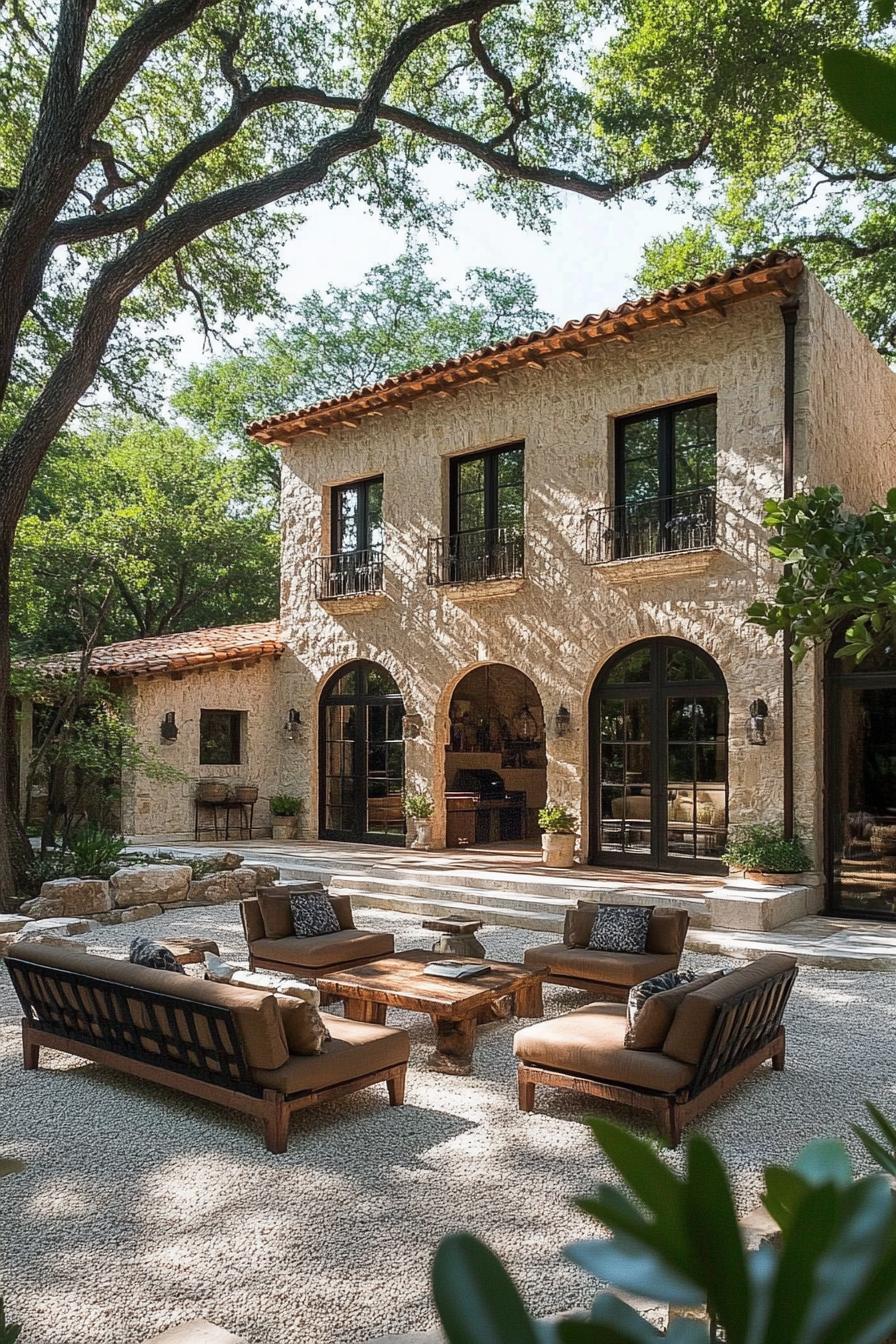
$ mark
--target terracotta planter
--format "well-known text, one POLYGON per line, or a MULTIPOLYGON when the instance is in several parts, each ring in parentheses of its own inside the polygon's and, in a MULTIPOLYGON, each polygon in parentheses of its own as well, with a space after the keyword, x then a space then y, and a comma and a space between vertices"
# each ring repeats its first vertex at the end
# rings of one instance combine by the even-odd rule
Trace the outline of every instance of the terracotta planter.
POLYGON ((289 841, 297 839, 298 817, 273 816, 272 821, 272 838, 276 841, 289 841))
POLYGON ((418 819, 408 819, 414 825, 415 833, 409 847, 416 850, 430 850, 432 846, 432 821, 428 819, 418 819))
POLYGON ((802 884, 803 873, 776 873, 757 870, 743 870, 742 875, 745 879, 769 886, 794 886, 802 884))
POLYGON ((202 781, 197 784, 196 791, 196 800, 201 803, 222 803, 226 801, 228 796, 228 788, 227 784, 211 781, 202 781))
POLYGON ((573 866, 576 842, 575 834, 544 832, 542 836, 542 846, 543 862, 545 866, 564 868, 573 866))
POLYGON ((257 786, 239 785, 232 790, 232 799, 237 802, 249 805, 254 804, 257 800, 259 791, 257 786))

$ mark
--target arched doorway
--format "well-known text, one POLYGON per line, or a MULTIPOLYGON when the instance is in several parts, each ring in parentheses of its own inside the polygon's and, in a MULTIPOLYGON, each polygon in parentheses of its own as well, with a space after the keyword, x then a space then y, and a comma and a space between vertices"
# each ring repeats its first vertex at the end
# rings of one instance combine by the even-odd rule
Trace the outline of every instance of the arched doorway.
POLYGON ((532 680, 522 672, 506 664, 486 664, 470 670, 456 685, 449 705, 449 738, 445 750, 446 844, 448 848, 482 845, 518 846, 538 843, 536 814, 546 801, 545 721, 540 697, 532 680))
POLYGON ((896 649, 888 647, 873 651, 860 663, 836 656, 843 645, 843 634, 829 646, 826 671, 826 862, 829 908, 842 912, 896 918, 896 649))
POLYGON ((656 638, 629 646, 610 659, 596 680, 589 702, 591 862, 627 866, 695 870, 718 867, 727 836, 727 755, 728 707, 725 680, 712 658, 696 646, 678 639, 656 638))
POLYGON ((342 668, 327 682, 320 700, 319 755, 320 804, 319 831, 321 838, 371 843, 404 844, 405 826, 402 805, 404 782, 403 699, 391 673, 373 662, 359 661, 342 668))

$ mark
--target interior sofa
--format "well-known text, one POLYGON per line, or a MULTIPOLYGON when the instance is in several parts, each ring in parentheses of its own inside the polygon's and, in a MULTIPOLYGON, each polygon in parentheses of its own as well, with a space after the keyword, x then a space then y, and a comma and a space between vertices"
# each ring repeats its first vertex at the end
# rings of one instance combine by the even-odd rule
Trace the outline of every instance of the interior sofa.
POLYGON ((306 978, 316 979, 335 971, 390 955, 394 952, 394 937, 390 934, 367 931, 355 928, 350 897, 326 893, 340 925, 339 932, 313 937, 298 937, 294 934, 289 900, 290 886, 260 888, 255 896, 240 902, 240 913, 252 969, 271 969, 306 978))
POLYGON ((534 1109, 536 1086, 563 1088, 650 1111, 672 1147, 679 1143, 683 1126, 721 1097, 768 1058, 775 1070, 783 1070, 785 1058, 784 1012, 797 972, 795 958, 773 953, 734 971, 704 976, 649 998, 641 1013, 649 1012, 637 1046, 626 1045, 627 1025, 625 1005, 614 1003, 591 1003, 562 1016, 528 1026, 515 1033, 514 1051, 518 1059, 519 1106, 524 1112, 534 1109))
POLYGON ((23 1009, 22 1034, 24 1068, 37 1069, 41 1047, 63 1051, 262 1119, 267 1149, 277 1154, 286 1150, 290 1116, 298 1109, 385 1082, 392 1105, 403 1102, 410 1039, 404 1031, 321 1014, 331 1036, 320 1055, 293 1054, 289 1042, 300 1025, 289 1014, 303 1014, 306 1006, 299 1000, 131 964, 127 961, 91 955, 63 947, 28 942, 9 950, 4 961, 23 1009))
POLYGON ((627 953, 595 951, 587 947, 595 916, 600 908, 598 904, 581 902, 577 908, 567 911, 562 942, 526 949, 523 962, 530 969, 543 971, 546 982, 584 989, 605 999, 625 1000, 631 987, 646 979, 678 968, 689 924, 689 914, 683 909, 654 907, 650 918, 645 953, 627 953))

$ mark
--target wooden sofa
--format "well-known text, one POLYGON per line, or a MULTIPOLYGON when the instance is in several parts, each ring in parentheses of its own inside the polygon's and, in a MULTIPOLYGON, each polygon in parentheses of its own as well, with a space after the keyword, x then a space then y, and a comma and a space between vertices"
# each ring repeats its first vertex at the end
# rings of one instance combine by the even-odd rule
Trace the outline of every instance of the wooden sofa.
POLYGON ((362 930, 355 928, 350 897, 326 893, 341 926, 338 932, 315 937, 295 937, 289 901, 290 891, 296 888, 306 890, 313 884, 295 884, 260 888, 255 896, 240 902, 240 913, 252 969, 271 969, 314 980, 335 971, 394 954, 394 937, 390 934, 362 930))
POLYGON ((290 1116, 296 1110, 384 1082, 393 1106, 403 1101, 410 1040, 404 1031, 322 1014, 331 1036, 320 1055, 292 1054, 290 1014, 305 1010, 301 1002, 252 989, 240 988, 54 946, 28 942, 9 950, 4 961, 24 1012, 22 1031, 24 1068, 37 1069, 41 1047, 63 1051, 262 1119, 267 1149, 278 1154, 286 1149, 290 1116))
POLYGON ((567 911, 562 942, 527 949, 523 960, 527 967, 544 972, 545 981, 586 990, 605 999, 625 1000, 631 987, 645 979, 678 968, 689 924, 689 915, 683 909, 654 907, 649 922, 645 953, 596 952, 587 946, 594 919, 601 906, 581 901, 578 908, 567 911))
POLYGON ((653 996, 654 1022, 660 1026, 660 1043, 651 1048, 626 1048, 626 1007, 616 1003, 590 1003, 565 1015, 525 1027, 515 1034, 514 1051, 518 1059, 519 1106, 524 1112, 534 1109, 536 1086, 561 1088, 650 1111, 672 1146, 677 1146, 684 1125, 720 1098, 768 1058, 776 1071, 784 1068, 785 1053, 784 1011, 797 973, 795 958, 773 953, 736 970, 653 996))

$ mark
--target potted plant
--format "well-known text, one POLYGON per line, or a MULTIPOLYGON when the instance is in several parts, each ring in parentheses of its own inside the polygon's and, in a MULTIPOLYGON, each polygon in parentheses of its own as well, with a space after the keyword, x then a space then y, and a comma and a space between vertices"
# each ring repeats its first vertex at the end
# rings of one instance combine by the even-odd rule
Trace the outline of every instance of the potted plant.
POLYGON ((799 884, 803 875, 810 868, 810 861, 802 841, 797 837, 785 838, 783 825, 775 823, 756 823, 735 828, 722 859, 731 869, 740 869, 745 878, 767 885, 789 886, 799 884))
POLYGON ((554 867, 571 867, 573 864, 578 826, 577 817, 566 808, 558 804, 549 803, 538 812, 538 822, 542 835, 542 851, 544 865, 554 867))
POLYGON ((288 794, 274 795, 270 801, 270 807, 272 819, 272 836, 275 841, 285 841, 297 839, 298 818, 302 807, 301 799, 288 794))
POLYGON ((410 843, 410 848, 417 849, 430 850, 432 842, 432 824, 431 819, 434 809, 434 804, 430 795, 424 792, 413 792, 405 795, 404 804, 404 812, 409 821, 413 823, 414 829, 413 838, 410 843))

